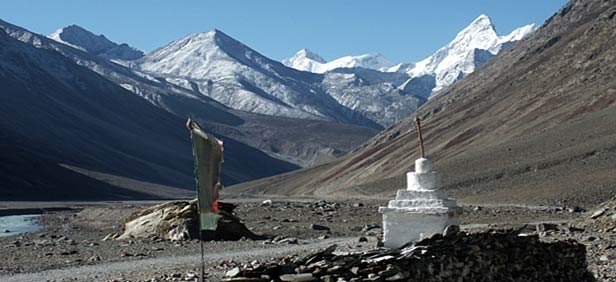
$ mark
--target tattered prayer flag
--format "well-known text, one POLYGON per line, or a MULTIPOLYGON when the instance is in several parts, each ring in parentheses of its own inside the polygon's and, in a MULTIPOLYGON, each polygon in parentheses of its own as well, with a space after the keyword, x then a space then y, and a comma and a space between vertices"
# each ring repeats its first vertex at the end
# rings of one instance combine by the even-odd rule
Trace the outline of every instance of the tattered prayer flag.
POLYGON ((219 216, 218 201, 218 191, 221 185, 220 180, 221 164, 223 160, 223 151, 222 142, 212 135, 204 132, 195 122, 189 119, 187 125, 191 133, 191 137, 193 145, 193 154, 195 162, 195 173, 197 185, 198 201, 200 221, 200 230, 216 230, 219 216))

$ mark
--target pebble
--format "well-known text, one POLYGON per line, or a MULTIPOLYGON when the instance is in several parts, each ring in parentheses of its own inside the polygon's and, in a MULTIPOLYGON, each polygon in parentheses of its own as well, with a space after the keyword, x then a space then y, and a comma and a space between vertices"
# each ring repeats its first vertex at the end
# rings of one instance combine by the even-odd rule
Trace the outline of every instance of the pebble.
POLYGON ((454 236, 458 233, 460 232, 460 227, 457 225, 448 225, 443 232, 443 236, 450 237, 450 236, 454 236))
POLYGON ((601 216, 605 213, 606 209, 601 209, 595 212, 591 215, 591 219, 595 219, 601 216))
POLYGON ((295 282, 302 282, 313 281, 318 280, 310 273, 304 273, 300 274, 288 274, 282 275, 278 278, 282 281, 295 282))
POLYGON ((240 268, 238 267, 236 267, 226 272, 225 273, 225 277, 235 277, 239 275, 240 273, 240 268))
POLYGON ((361 230, 363 232, 369 231, 375 229, 380 229, 381 227, 380 225, 376 224, 367 224, 366 226, 365 224, 361 230))
POLYGON ((330 228, 326 226, 322 225, 315 224, 311 224, 310 227, 312 230, 323 231, 330 231, 330 228))
POLYGON ((606 254, 599 257, 600 262, 601 261, 610 261, 616 259, 616 255, 608 254, 606 254))
POLYGON ((278 244, 298 244, 298 239, 294 237, 288 237, 290 238, 285 238, 281 240, 276 242, 278 244))
POLYGON ((78 252, 75 250, 70 250, 68 251, 63 251, 59 253, 59 254, 64 256, 69 255, 77 254, 78 252))

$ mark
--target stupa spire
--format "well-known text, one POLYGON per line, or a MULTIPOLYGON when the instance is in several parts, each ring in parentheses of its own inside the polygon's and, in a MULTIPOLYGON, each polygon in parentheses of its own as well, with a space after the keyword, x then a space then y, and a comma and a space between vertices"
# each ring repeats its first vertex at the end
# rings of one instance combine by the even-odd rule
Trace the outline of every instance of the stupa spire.
POLYGON ((407 187, 398 191, 395 199, 388 202, 388 206, 379 208, 379 212, 383 214, 383 226, 384 232, 383 243, 385 247, 397 248, 444 231, 447 226, 460 224, 459 215, 463 212, 454 199, 448 198, 440 189, 440 177, 433 169, 432 162, 425 157, 422 128, 420 119, 416 116, 414 120, 418 133, 420 158, 415 161, 415 172, 407 172, 407 187))
POLYGON ((420 156, 421 158, 425 158, 425 153, 424 148, 422 131, 420 118, 417 116, 415 116, 414 120, 416 128, 417 128, 419 142, 420 156))

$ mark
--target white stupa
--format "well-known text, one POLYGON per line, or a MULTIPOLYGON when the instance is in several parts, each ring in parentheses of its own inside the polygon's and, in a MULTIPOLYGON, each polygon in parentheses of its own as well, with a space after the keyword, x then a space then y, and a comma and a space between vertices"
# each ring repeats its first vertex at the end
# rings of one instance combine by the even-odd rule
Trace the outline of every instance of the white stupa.
MULTIPOLYGON (((379 208, 379 212, 383 214, 383 228, 384 234, 383 243, 385 247, 398 248, 410 242, 414 242, 431 236, 437 233, 442 233, 448 225, 460 225, 459 216, 462 212, 462 208, 458 206, 454 199, 448 198, 440 189, 440 177, 433 169, 432 161, 423 157, 415 161, 415 172, 407 172, 407 189, 397 191, 396 199, 389 201, 388 206, 379 208)), ((420 145, 423 156, 423 141, 420 134, 420 145)), ((419 132, 421 128, 417 120, 419 132)))

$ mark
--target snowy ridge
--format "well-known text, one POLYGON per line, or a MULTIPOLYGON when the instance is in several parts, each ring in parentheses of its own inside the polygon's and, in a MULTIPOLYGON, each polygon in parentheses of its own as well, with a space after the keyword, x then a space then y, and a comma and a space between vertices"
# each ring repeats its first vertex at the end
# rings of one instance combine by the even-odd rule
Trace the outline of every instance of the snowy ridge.
POLYGON ((533 25, 522 27, 504 36, 498 36, 488 16, 481 15, 465 28, 448 44, 421 62, 393 65, 380 54, 369 54, 357 56, 347 56, 328 62, 316 53, 304 48, 290 58, 280 63, 272 60, 218 30, 190 35, 162 47, 131 63, 132 67, 157 77, 164 77, 167 81, 198 92, 234 109, 269 115, 314 119, 328 119, 342 122, 373 126, 375 122, 381 126, 388 126, 409 115, 436 91, 469 74, 497 53, 505 45, 520 39, 535 29, 533 25), (386 75, 386 73, 397 73, 398 75, 386 75))
POLYGON ((365 117, 359 112, 341 105, 321 87, 322 76, 289 68, 278 62, 270 59, 220 31, 215 29, 208 32, 189 35, 160 48, 133 62, 132 67, 156 76, 166 77, 167 81, 176 81, 180 78, 189 80, 195 90, 232 108, 261 114, 312 119, 326 119, 374 127, 380 127, 377 123, 365 117))
POLYGON ((51 39, 89 53, 111 60, 134 60, 143 56, 144 52, 136 49, 126 44, 117 44, 109 40, 103 35, 96 35, 89 31, 77 25, 71 25, 57 30, 48 36, 51 39))
POLYGON ((340 68, 361 68, 374 69, 376 70, 388 67, 392 65, 382 54, 367 54, 355 56, 347 56, 339 58, 329 62, 326 62, 321 56, 306 49, 303 49, 299 51, 292 57, 283 61, 283 64, 289 67, 304 71, 316 73, 323 73, 340 68))

